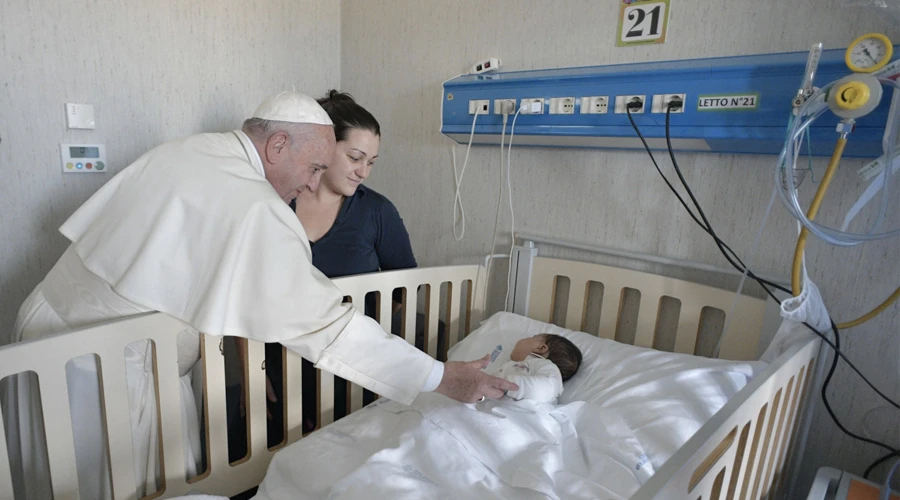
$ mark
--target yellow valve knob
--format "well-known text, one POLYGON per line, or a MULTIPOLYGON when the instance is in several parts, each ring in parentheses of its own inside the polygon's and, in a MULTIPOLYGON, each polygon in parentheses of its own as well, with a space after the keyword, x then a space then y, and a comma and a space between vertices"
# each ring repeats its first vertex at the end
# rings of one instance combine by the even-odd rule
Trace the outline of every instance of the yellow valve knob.
POLYGON ((839 108, 849 110, 855 110, 864 106, 870 100, 870 91, 869 86, 862 82, 858 81, 849 81, 840 86, 837 91, 835 102, 839 108))

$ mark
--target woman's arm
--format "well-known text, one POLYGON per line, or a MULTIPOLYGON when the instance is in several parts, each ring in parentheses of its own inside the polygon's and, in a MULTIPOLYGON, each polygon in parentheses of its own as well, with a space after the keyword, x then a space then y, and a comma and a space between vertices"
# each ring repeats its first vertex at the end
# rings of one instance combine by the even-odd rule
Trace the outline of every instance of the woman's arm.
MULTIPOLYGON (((412 250, 409 235, 395 206, 387 200, 379 212, 379 229, 375 247, 379 262, 379 268, 383 271, 413 268, 418 267, 412 250)), ((402 301, 402 290, 397 290, 392 294, 394 314, 400 310, 402 301)))

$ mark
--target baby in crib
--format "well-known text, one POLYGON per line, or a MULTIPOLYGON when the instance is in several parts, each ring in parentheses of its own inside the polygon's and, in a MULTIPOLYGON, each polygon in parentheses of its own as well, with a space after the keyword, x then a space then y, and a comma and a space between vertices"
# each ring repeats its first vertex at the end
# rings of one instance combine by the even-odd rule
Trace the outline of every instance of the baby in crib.
POLYGON ((518 391, 508 391, 506 396, 516 401, 529 400, 539 403, 556 403, 563 390, 563 383, 576 373, 582 361, 582 355, 579 349, 569 340, 561 336, 552 334, 540 334, 518 341, 510 354, 510 360, 502 365, 495 375, 519 385, 518 391))

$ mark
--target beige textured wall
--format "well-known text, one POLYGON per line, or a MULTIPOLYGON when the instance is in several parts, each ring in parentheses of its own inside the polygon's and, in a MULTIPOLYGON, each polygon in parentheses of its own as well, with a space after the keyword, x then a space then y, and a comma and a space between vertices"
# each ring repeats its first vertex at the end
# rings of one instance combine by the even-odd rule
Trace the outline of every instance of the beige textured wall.
MULTIPOLYGON (((499 151, 494 147, 475 147, 462 187, 468 218, 465 240, 455 243, 451 232, 453 187, 449 142, 439 134, 441 82, 462 72, 475 61, 490 56, 501 57, 507 70, 517 70, 804 50, 817 40, 829 48, 845 47, 857 34, 880 30, 900 41, 898 24, 878 11, 842 10, 839 0, 672 2, 668 41, 664 45, 615 48, 616 0, 510 0, 500 1, 452 0, 443 2, 343 0, 341 11, 341 83, 378 117, 384 133, 381 156, 368 183, 391 198, 397 205, 412 236, 414 250, 421 265, 437 265, 488 253, 498 190, 499 151)), ((566 239, 726 266, 709 239, 694 225, 671 196, 643 153, 521 148, 513 152, 513 186, 518 227, 523 230, 566 239)), ((680 163, 717 230, 741 254, 747 256, 772 188, 773 156, 681 154, 680 163)), ((896 240, 843 250, 812 242, 809 249, 809 266, 834 317, 841 321, 863 312, 887 296, 900 281, 896 240)), ((847 354, 889 394, 900 398, 900 307, 895 306, 872 322, 845 333, 847 354)), ((884 405, 844 366, 839 368, 830 393, 843 422, 862 433, 865 425, 872 435, 900 447, 900 412, 887 410, 866 413, 884 405)), ((835 466, 860 473, 879 451, 845 438, 829 420, 817 397, 816 417, 803 475, 806 482, 820 465, 835 466)), ((794 225, 778 201, 756 254, 748 258, 755 270, 787 274, 793 249, 794 225)), ((861 162, 846 161, 820 217, 834 224, 862 189, 853 174, 861 162)), ((498 252, 509 245, 509 216, 503 215, 498 252)), ((825 161, 817 159, 813 166, 820 177, 825 161)), ((895 197, 893 227, 900 225, 895 197)), ((807 180, 804 189, 808 200, 812 183, 807 180)), ((457 150, 461 166, 464 147, 457 150)))
POLYGON ((4 178, 0 185, 0 233, 4 234, 0 246, 0 345, 6 340, 20 303, 60 256, 67 243, 56 228, 103 183, 140 154, 166 140, 198 132, 234 130, 266 95, 293 86, 317 95, 339 83, 340 29, 339 2, 328 0, 271 0, 263 2, 228 0, 99 1, 3 0, 0 4, 0 165, 4 178), (58 143, 105 143, 111 171, 102 175, 65 175, 61 172, 58 143), (64 112, 65 102, 94 104, 98 126, 94 131, 67 131, 64 112))

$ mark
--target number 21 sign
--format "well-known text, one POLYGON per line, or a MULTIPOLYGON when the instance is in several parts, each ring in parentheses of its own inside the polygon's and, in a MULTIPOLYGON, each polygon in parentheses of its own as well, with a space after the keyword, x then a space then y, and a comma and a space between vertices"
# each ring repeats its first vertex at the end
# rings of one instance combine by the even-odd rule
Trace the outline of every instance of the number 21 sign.
POLYGON ((665 42, 667 23, 669 15, 669 0, 621 0, 618 28, 618 33, 616 45, 621 46, 665 42))

